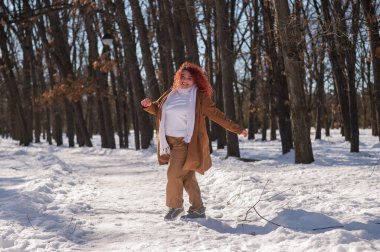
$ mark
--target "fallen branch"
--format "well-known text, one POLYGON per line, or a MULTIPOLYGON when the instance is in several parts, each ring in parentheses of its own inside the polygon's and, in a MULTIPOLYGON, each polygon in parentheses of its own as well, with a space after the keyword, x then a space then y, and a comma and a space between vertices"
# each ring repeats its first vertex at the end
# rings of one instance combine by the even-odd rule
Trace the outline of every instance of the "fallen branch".
POLYGON ((371 176, 372 176, 375 170, 375 168, 379 165, 375 165, 372 169, 372 171, 370 175, 371 176))
POLYGON ((243 179, 244 172, 242 172, 241 179, 240 187, 239 189, 239 193, 232 196, 227 202, 227 206, 230 205, 230 201, 236 197, 240 198, 242 189, 243 179))
MULTIPOLYGON (((243 221, 247 221, 247 219, 249 212, 253 209, 259 217, 270 223, 274 225, 283 227, 283 226, 279 224, 269 220, 264 217, 257 211, 256 206, 260 201, 262 201, 261 199, 264 193, 266 187, 269 182, 269 180, 268 179, 262 191, 258 201, 250 208, 247 211, 245 217, 243 221)), ((276 195, 275 195, 268 199, 274 198, 272 197, 276 196, 280 194, 278 194, 276 195)))
MULTIPOLYGON (((247 217, 250 211, 253 209, 258 216, 262 219, 276 226, 285 228, 290 229, 291 229, 291 227, 285 226, 269 220, 260 214, 258 210, 256 208, 257 204, 262 201, 270 201, 270 199, 282 194, 287 191, 291 189, 292 188, 290 188, 272 196, 265 200, 262 199, 262 197, 267 186, 269 182, 269 180, 268 179, 264 187, 258 200, 252 207, 247 210, 245 217, 243 221, 247 221, 247 217)), ((311 231, 315 231, 329 229, 344 228, 344 225, 335 225, 337 226, 332 226, 316 228, 311 229, 311 231)), ((376 223, 376 224, 380 224, 380 223, 376 223)))
POLYGON ((345 227, 342 225, 338 225, 336 226, 324 227, 320 228, 316 228, 312 229, 312 231, 323 230, 328 229, 343 228, 345 227))
POLYGON ((282 225, 281 225, 269 220, 264 217, 256 210, 255 206, 251 207, 253 208, 257 215, 266 221, 274 225, 282 227, 286 227, 282 225))
POLYGON ((29 215, 30 214, 26 214, 28 221, 31 226, 34 230, 37 230, 37 228, 35 228, 31 222, 29 215))

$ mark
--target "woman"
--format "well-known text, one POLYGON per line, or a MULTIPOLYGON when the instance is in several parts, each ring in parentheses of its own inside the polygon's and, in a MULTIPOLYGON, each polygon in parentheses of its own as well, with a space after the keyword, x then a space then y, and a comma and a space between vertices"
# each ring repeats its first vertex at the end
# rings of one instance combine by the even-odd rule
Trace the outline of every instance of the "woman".
POLYGON ((183 204, 183 187, 189 196, 190 207, 187 214, 182 218, 205 218, 205 209, 201 197, 201 193, 196 179, 195 172, 202 174, 211 167, 211 162, 208 138, 205 121, 205 116, 230 131, 247 137, 247 133, 242 127, 227 118, 224 113, 217 109, 211 99, 212 89, 207 77, 200 67, 188 62, 184 62, 176 73, 174 78, 174 82, 171 89, 165 92, 157 101, 152 102, 148 97, 141 101, 144 110, 156 116, 156 126, 158 139, 157 143, 158 160, 160 164, 169 164, 167 172, 166 205, 170 208, 164 219, 167 220, 174 220, 184 211, 183 204))

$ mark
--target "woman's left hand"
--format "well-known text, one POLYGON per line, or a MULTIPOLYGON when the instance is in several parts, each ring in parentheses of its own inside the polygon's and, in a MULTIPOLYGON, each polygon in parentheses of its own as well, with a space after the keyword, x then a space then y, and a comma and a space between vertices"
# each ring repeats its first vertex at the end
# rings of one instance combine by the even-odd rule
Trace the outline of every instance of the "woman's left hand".
POLYGON ((247 137, 248 136, 248 132, 245 130, 244 130, 239 134, 243 136, 243 137, 247 137))

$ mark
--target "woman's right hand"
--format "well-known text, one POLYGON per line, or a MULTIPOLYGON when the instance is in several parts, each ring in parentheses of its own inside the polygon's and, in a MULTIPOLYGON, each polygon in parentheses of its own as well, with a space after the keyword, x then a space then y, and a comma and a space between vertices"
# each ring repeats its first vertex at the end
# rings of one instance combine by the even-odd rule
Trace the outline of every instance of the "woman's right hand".
POLYGON ((148 98, 146 98, 141 101, 141 105, 144 107, 148 107, 151 106, 152 103, 150 99, 148 98))

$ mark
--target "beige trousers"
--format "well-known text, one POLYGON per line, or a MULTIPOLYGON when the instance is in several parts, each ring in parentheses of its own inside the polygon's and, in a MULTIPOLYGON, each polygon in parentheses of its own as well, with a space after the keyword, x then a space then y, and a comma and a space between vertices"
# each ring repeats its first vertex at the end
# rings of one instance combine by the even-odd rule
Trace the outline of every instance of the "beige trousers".
POLYGON ((198 209, 203 206, 200 189, 194 171, 184 171, 183 166, 186 160, 188 144, 183 141, 183 137, 176 137, 166 136, 167 141, 171 149, 171 153, 167 173, 166 201, 166 205, 171 208, 178 208, 182 207, 183 203, 183 189, 185 189, 189 196, 189 201, 191 205, 189 211, 198 209))

